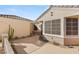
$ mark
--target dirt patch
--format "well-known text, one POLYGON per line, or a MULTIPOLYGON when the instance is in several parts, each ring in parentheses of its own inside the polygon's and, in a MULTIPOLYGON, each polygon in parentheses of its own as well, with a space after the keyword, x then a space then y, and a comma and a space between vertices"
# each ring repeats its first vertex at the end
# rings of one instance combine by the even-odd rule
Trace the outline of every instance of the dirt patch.
POLYGON ((38 46, 41 46, 45 44, 46 42, 47 41, 42 41, 42 39, 38 37, 41 37, 38 35, 36 35, 34 36, 21 39, 19 39, 11 40, 12 43, 30 43, 34 44, 38 46), (41 40, 40 41, 40 39, 41 39, 41 40))

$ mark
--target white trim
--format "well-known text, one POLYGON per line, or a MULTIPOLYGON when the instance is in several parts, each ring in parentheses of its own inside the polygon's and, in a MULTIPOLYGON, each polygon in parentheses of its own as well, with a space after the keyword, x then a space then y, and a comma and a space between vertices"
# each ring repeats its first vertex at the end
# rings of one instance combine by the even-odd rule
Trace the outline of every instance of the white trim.
POLYGON ((78 36, 66 36, 63 38, 79 38, 78 36))
POLYGON ((61 36, 65 37, 64 36, 64 18, 61 18, 60 27, 61 32, 61 36))
POLYGON ((58 35, 52 34, 43 33, 43 35, 54 36, 64 38, 62 35, 58 35))
POLYGON ((55 37, 67 38, 79 38, 79 36, 72 36, 74 35, 70 36, 65 36, 65 37, 58 35, 53 34, 49 34, 43 33, 43 35, 45 35, 55 37))
MULTIPOLYGON (((51 36, 55 36, 64 38, 64 35, 62 31, 64 31, 62 26, 65 26, 61 24, 65 24, 61 21, 63 21, 63 18, 60 18, 60 35, 50 34, 45 33, 45 28, 44 24, 45 26, 45 21, 43 21, 43 34, 46 35, 51 36), (61 34, 61 32, 62 32, 62 33, 61 34)), ((48 19, 48 21, 49 21, 49 20, 48 19)))
POLYGON ((45 27, 44 24, 45 26, 45 21, 43 21, 43 33, 45 33, 45 27))
POLYGON ((64 38, 79 38, 79 17, 78 20, 78 35, 66 35, 66 18, 65 21, 65 25, 64 30, 65 28, 64 34, 65 32, 64 38))

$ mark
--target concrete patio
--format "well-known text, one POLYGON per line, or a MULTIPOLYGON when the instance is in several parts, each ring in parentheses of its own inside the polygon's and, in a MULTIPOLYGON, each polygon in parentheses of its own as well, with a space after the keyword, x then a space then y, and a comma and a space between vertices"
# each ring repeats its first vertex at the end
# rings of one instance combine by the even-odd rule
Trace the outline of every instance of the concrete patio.
POLYGON ((40 40, 40 39, 39 35, 35 35, 30 37, 19 39, 15 39, 11 41, 12 45, 13 48, 16 54, 24 54, 31 53, 37 50, 45 44, 47 43, 47 42, 40 40))
POLYGON ((73 48, 64 47, 60 46, 56 46, 56 45, 50 43, 46 43, 44 46, 40 47, 41 48, 36 51, 32 52, 32 54, 79 54, 79 47, 78 46, 73 48))

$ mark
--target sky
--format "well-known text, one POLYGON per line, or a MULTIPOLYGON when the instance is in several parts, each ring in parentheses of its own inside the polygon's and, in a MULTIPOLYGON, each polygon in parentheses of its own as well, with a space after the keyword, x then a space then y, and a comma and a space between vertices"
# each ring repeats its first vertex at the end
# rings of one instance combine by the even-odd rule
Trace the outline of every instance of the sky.
POLYGON ((4 14, 15 15, 23 17, 28 19, 35 20, 46 10, 47 10, 49 6, 47 5, 0 5, 0 14, 4 14))

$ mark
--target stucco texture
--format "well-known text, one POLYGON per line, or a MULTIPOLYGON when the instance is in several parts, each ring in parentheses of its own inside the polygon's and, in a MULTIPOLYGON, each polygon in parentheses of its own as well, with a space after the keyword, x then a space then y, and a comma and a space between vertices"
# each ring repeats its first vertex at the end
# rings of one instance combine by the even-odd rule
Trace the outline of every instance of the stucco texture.
POLYGON ((32 30, 31 26, 32 28, 32 22, 25 20, 23 20, 13 19, 0 17, 0 39, 2 34, 3 33, 5 33, 3 32, 8 33, 9 25, 13 28, 14 28, 14 37, 19 37, 26 36, 30 35, 30 34, 32 30))

